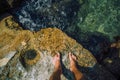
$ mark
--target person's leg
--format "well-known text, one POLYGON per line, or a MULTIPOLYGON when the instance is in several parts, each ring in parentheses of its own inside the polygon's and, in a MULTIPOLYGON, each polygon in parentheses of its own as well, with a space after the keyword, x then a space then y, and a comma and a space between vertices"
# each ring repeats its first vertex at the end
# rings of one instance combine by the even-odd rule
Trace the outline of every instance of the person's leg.
POLYGON ((70 65, 70 71, 74 73, 75 79, 76 80, 85 80, 82 78, 84 78, 83 74, 78 70, 76 62, 76 56, 72 55, 74 54, 69 53, 70 65))
POLYGON ((61 80, 60 75, 61 77, 62 71, 60 60, 60 54, 58 53, 54 56, 53 61, 54 67, 54 71, 50 77, 50 79, 48 80, 61 80))

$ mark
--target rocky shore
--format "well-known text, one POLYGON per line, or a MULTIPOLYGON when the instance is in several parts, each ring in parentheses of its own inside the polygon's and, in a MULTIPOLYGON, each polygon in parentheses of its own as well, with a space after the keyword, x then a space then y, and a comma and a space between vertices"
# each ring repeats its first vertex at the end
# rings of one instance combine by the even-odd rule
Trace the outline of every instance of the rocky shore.
POLYGON ((53 71, 54 67, 52 63, 53 56, 58 52, 62 55, 62 65, 63 71, 62 80, 74 80, 74 77, 72 73, 69 69, 69 65, 68 52, 72 52, 73 54, 77 56, 78 68, 84 75, 87 80, 120 80, 120 33, 119 28, 120 24, 119 22, 120 18, 119 11, 119 6, 120 0, 99 0, 101 1, 95 0, 24 0, 0 0, 0 80, 48 80, 53 71))
POLYGON ((40 31, 36 32, 32 32, 28 30, 23 30, 19 25, 14 19, 12 16, 8 16, 1 20, 0 23, 0 37, 1 35, 0 42, 0 63, 3 63, 1 64, 0 65, 0 79, 3 80, 9 79, 10 80, 16 79, 19 80, 35 80, 39 79, 43 80, 47 79, 48 80, 53 69, 52 61, 52 57, 57 53, 55 52, 60 52, 62 55, 63 67, 63 71, 64 77, 63 75, 62 80, 68 79, 69 80, 73 80, 73 76, 71 72, 69 71, 69 67, 68 52, 72 52, 73 54, 77 56, 78 60, 79 67, 80 71, 82 71, 88 80, 117 80, 110 72, 101 65, 100 65, 92 54, 91 52, 86 49, 80 44, 76 42, 77 41, 73 39, 68 36, 63 32, 60 30, 56 28, 51 28, 41 29, 40 31))

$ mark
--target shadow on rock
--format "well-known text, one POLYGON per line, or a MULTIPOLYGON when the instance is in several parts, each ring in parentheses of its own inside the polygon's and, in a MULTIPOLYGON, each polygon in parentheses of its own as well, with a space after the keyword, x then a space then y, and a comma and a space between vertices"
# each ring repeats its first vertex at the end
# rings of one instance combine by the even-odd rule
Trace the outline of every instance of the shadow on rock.
POLYGON ((90 52, 94 55, 98 62, 101 62, 103 60, 104 56, 104 54, 106 54, 107 53, 109 48, 110 42, 109 38, 103 34, 96 32, 82 32, 80 28, 76 27, 75 28, 73 31, 69 31, 69 30, 65 32, 69 35, 69 36, 75 39, 78 43, 82 44, 84 48, 89 49, 87 50, 92 51, 90 52))

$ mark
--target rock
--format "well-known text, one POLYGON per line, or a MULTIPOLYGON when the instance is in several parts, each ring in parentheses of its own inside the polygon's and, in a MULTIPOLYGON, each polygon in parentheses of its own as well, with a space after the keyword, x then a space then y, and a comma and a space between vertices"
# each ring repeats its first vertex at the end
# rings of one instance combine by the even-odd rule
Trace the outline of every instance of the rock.
POLYGON ((2 67, 6 65, 11 58, 15 55, 16 51, 11 51, 13 52, 9 52, 7 56, 6 56, 2 59, 0 59, 0 67, 2 67))
POLYGON ((119 80, 118 78, 120 78, 120 72, 119 74, 120 70, 120 58, 108 58, 112 61, 110 63, 108 60, 104 60, 104 63, 102 63, 105 67, 107 70, 108 70, 119 80))
MULTIPOLYGON (((70 51, 77 55, 80 55, 77 57, 79 57, 80 61, 78 62, 82 65, 80 66, 93 66, 96 62, 95 58, 90 54, 89 54, 90 52, 82 47, 82 45, 79 45, 75 40, 71 40, 71 38, 70 38, 64 33, 58 29, 56 28, 41 29, 41 30, 33 34, 33 33, 27 30, 23 30, 23 31, 20 30, 21 28, 17 31, 16 30, 16 25, 12 24, 11 18, 13 17, 10 16, 8 17, 2 21, 1 22, 1 26, 3 22, 7 23, 4 25, 5 29, 2 29, 1 32, 1 36, 5 36, 7 37, 2 37, 1 41, 4 39, 10 41, 12 42, 9 42, 12 47, 13 51, 15 49, 17 49, 23 45, 23 41, 27 44, 27 47, 34 48, 39 52, 44 50, 50 52, 53 57, 56 53, 55 52, 68 53, 70 51), (86 54, 89 58, 89 61, 85 60, 84 61, 86 54), (81 54, 85 53, 83 54, 85 55, 81 55, 78 54, 81 49, 81 54), (12 27, 15 26, 13 31, 11 27, 12 25, 12 27), (90 61, 95 61, 92 63, 88 62, 90 61), (84 59, 80 59, 82 56, 83 58, 84 59), (29 43, 30 46, 28 46, 29 43), (6 24, 6 28, 5 26, 6 24), (8 33, 9 31, 9 35, 8 33), (9 40, 8 39, 9 37, 9 40), (86 65, 87 64, 89 65, 86 65)), ((3 44, 3 45, 0 50, 6 46, 6 45, 7 41, 5 41, 6 43, 2 43, 4 42, 0 43, 3 44)), ((11 47, 7 47, 10 48, 11 51, 11 47)), ((1 28, 3 28, 2 26, 1 28)), ((8 43, 7 45, 9 45, 8 43)), ((17 26, 18 28, 18 25, 17 26)))
POLYGON ((28 50, 26 51, 21 53, 21 55, 20 60, 22 64, 25 68, 35 64, 38 60, 39 62, 40 56, 40 54, 34 50, 30 49, 32 50, 28 50))
POLYGON ((120 37, 118 36, 116 37, 115 38, 115 42, 110 45, 111 48, 110 48, 108 53, 105 55, 106 57, 101 64, 108 70, 119 80, 120 78, 120 72, 119 74, 120 70, 120 37))
POLYGON ((17 23, 13 20, 12 16, 8 16, 10 17, 5 18, 1 21, 0 22, 0 27, 1 25, 0 32, 0 38, 1 36, 0 41, 0 51, 1 55, 0 53, 0 59, 4 57, 5 55, 11 51, 15 51, 16 50, 12 48, 15 47, 17 42, 18 46, 20 44, 22 44, 15 40, 15 39, 20 30, 22 30, 22 28, 17 24, 19 23, 17 23), (8 45, 13 44, 10 46, 8 45), (19 31, 16 31, 17 30, 19 31))
POLYGON ((26 30, 22 30, 19 25, 17 25, 17 30, 15 24, 17 24, 13 19, 13 17, 11 16, 9 16, 5 18, 0 22, 0 41, 1 48, 0 46, 0 58, 2 59, 5 55, 9 55, 9 51, 13 51, 13 50, 17 51, 17 52, 14 57, 10 60, 6 66, 2 68, 0 68, 0 79, 3 80, 9 79, 10 80, 15 80, 13 79, 22 80, 38 80, 36 79, 44 80, 48 80, 53 71, 54 67, 52 63, 52 59, 53 57, 56 53, 57 52, 61 53, 62 61, 63 73, 62 80, 69 79, 69 80, 73 80, 74 79, 73 75, 69 70, 69 65, 68 52, 71 52, 78 57, 77 61, 78 63, 80 68, 79 68, 85 75, 88 80, 112 80, 116 80, 112 74, 107 71, 99 65, 94 57, 91 53, 91 52, 84 48, 83 47, 82 45, 76 42, 77 41, 73 39, 68 36, 63 32, 60 30, 56 28, 51 28, 41 29, 41 30, 37 32, 33 32, 26 30), (15 27, 15 28, 13 27, 14 25, 15 27), (104 72, 104 74, 101 73, 104 72), (10 23, 15 23, 13 24, 10 23), (94 75, 94 79, 93 78, 94 75))
POLYGON ((108 51, 110 43, 109 39, 107 37, 100 33, 92 32, 86 32, 80 31, 82 30, 78 27, 73 26, 75 27, 70 29, 73 29, 71 30, 66 31, 67 34, 73 38, 78 42, 83 45, 83 47, 87 49, 91 52, 92 52, 93 56, 96 58, 99 63, 104 59, 105 55, 108 51))

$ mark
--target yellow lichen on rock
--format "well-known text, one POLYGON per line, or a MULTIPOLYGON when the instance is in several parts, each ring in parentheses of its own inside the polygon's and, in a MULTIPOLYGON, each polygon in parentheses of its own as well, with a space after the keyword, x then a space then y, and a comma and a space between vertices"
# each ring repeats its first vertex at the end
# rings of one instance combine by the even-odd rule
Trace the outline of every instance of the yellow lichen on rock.
POLYGON ((22 28, 18 25, 19 24, 15 22, 12 16, 9 16, 5 18, 1 21, 0 22, 0 58, 4 57, 9 51, 19 50, 21 48, 22 44, 22 42, 26 42, 27 44, 28 45, 24 47, 31 47, 32 40, 34 37, 32 33, 33 32, 28 31, 30 30, 24 30, 26 31, 22 30, 22 28))
MULTIPOLYGON (((11 20, 12 16, 8 16, 10 17, 7 17, 0 21, 0 58, 4 57, 9 51, 10 46, 13 42, 19 32, 20 31, 12 30, 8 27, 13 26, 10 24, 11 25, 7 25, 12 22, 12 18, 11 20), (7 23, 6 21, 7 19, 7 23)), ((17 24, 19 23, 16 23, 14 20, 14 24, 17 24)))
POLYGON ((35 36, 38 40, 35 41, 35 44, 38 44, 35 46, 41 50, 41 51, 44 50, 48 51, 49 52, 53 53, 57 51, 59 51, 65 49, 66 49, 65 42, 65 38, 64 40, 65 37, 62 32, 63 31, 61 31, 56 28, 51 29, 53 28, 48 28, 46 29, 42 29, 41 31, 37 32, 35 36))
POLYGON ((63 51, 64 50, 69 51, 67 50, 72 51, 73 51, 75 47, 79 48, 81 51, 82 47, 83 46, 77 45, 76 46, 77 42, 69 37, 64 33, 60 30, 56 28, 46 28, 48 29, 43 29, 39 31, 35 34, 35 36, 37 39, 35 42, 36 45, 37 43, 36 48, 38 48, 42 51, 43 50, 45 50, 52 53, 54 55, 53 53, 58 51, 59 52, 63 51))
MULTIPOLYGON (((2 58, 7 55, 9 55, 7 54, 11 51, 20 51, 22 56, 22 51, 26 50, 26 51, 30 49, 34 49, 34 41, 33 43, 34 37, 33 32, 32 32, 28 30, 22 30, 22 28, 18 25, 19 24, 15 22, 12 16, 9 16, 5 18, 0 22, 1 29, 0 27, 0 58, 2 58)), ((40 55, 41 54, 37 53, 37 56, 32 60, 25 59, 26 63, 30 65, 34 64, 40 59, 40 55)))
POLYGON ((32 42, 33 44, 33 39, 34 37, 32 33, 33 32, 31 32, 27 30, 23 31, 19 32, 19 33, 13 41, 14 42, 11 46, 11 48, 18 49, 21 45, 22 47, 22 42, 25 42, 26 43, 26 47, 30 47, 28 48, 32 47, 33 49, 32 45, 33 46, 32 42))
POLYGON ((36 48, 42 52, 43 51, 48 51, 53 56, 57 53, 55 52, 59 52, 63 54, 68 54, 68 52, 72 52, 73 53, 77 56, 79 65, 84 66, 94 66, 92 65, 96 63, 96 59, 94 58, 93 57, 91 53, 87 50, 82 47, 83 46, 79 44, 76 42, 77 41, 69 37, 63 32, 60 30, 56 28, 46 28, 48 29, 43 29, 39 31, 35 34, 35 39, 38 39, 36 40, 35 40, 35 44, 36 48))
POLYGON ((41 29, 40 31, 36 32, 32 32, 28 30, 22 30, 19 25, 15 22, 12 16, 9 16, 5 18, 0 22, 0 40, 0 58, 4 57, 4 55, 8 54, 9 51, 14 51, 12 50, 20 51, 22 57, 25 56, 25 52, 30 50, 31 49, 35 50, 37 52, 37 55, 35 57, 30 60, 26 58, 24 58, 26 64, 32 65, 36 63, 39 60, 40 56, 39 54, 44 52, 45 51, 51 54, 51 56, 53 56, 58 52, 62 53, 64 56, 64 54, 68 54, 68 52, 72 52, 73 53, 78 57, 78 61, 79 65, 88 67, 89 66, 93 66, 96 62, 96 60, 89 51, 85 49, 78 43, 73 39, 68 36, 63 32, 60 30, 56 28, 51 28, 41 29))
POLYGON ((16 22, 12 16, 9 16, 5 18, 0 22, 0 25, 3 25, 1 27, 5 28, 6 26, 6 29, 12 29, 16 31, 17 30, 22 30, 22 26, 21 28, 17 22, 16 22))

